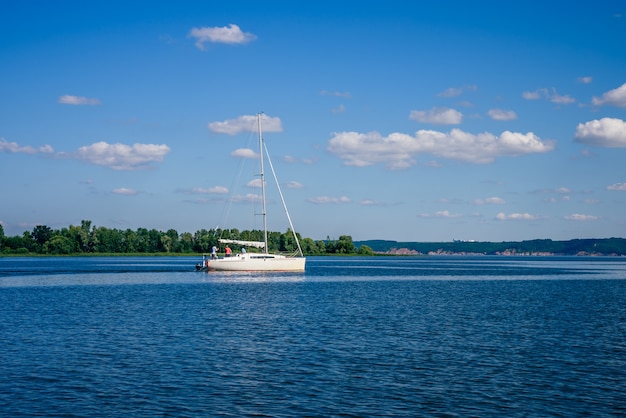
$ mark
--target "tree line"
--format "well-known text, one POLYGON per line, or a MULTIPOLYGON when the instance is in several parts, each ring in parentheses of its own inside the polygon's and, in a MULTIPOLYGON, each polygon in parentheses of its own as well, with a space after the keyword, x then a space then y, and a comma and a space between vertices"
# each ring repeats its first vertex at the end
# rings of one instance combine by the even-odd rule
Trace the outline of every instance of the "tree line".
POLYGON ((415 254, 473 254, 496 255, 506 254, 535 255, 609 255, 622 256, 626 255, 626 239, 613 237, 614 238, 582 239, 575 239, 563 241, 554 241, 550 239, 538 239, 515 242, 511 241, 497 242, 462 241, 444 242, 401 242, 381 240, 373 240, 357 242, 354 245, 366 245, 375 251, 381 253, 398 254, 403 249, 405 253, 411 252, 415 254))
MULTIPOLYGON (((59 229, 53 229, 45 225, 37 225, 30 231, 26 231, 20 236, 5 236, 4 229, 0 223, 0 254, 12 255, 29 254, 56 255, 107 254, 187 254, 208 253, 213 246, 220 248, 218 238, 251 241, 263 241, 263 230, 215 229, 201 229, 192 234, 188 232, 179 233, 174 229, 163 231, 153 229, 139 228, 135 230, 127 229, 123 230, 92 225, 91 220, 82 220, 80 225, 72 225, 59 229)), ((374 253, 365 245, 357 248, 349 235, 342 235, 336 241, 331 239, 314 241, 310 238, 303 238, 297 234, 304 255, 345 254, 357 254, 370 255, 374 253)), ((268 232, 268 248, 270 252, 282 252, 291 253, 297 251, 297 246, 292 232, 289 230, 284 233, 276 232, 268 232)), ((233 251, 239 251, 240 247, 233 245, 233 251)))

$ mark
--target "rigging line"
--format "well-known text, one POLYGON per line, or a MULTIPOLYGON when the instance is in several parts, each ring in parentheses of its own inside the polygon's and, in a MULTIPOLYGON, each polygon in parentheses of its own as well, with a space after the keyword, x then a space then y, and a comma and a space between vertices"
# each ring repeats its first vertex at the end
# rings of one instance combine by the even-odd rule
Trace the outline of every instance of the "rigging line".
POLYGON ((266 156, 276 184, 280 198, 290 226, 293 235, 297 245, 298 251, 300 254, 300 256, 304 256, 295 230, 284 199, 273 165, 265 142, 263 142, 263 146, 265 150, 265 156, 266 156))

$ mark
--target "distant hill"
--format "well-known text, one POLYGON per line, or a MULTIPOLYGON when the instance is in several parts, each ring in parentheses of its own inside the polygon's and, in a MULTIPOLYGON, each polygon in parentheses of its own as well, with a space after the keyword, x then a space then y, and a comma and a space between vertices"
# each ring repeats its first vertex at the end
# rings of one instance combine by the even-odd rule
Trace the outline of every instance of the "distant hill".
POLYGON ((583 255, 626 256, 626 238, 606 238, 604 239, 577 239, 566 241, 555 241, 548 239, 543 239, 515 242, 486 242, 464 241, 442 242, 401 242, 386 240, 377 240, 355 241, 355 246, 359 247, 365 245, 372 248, 373 252, 391 254, 473 254, 496 255, 583 255))

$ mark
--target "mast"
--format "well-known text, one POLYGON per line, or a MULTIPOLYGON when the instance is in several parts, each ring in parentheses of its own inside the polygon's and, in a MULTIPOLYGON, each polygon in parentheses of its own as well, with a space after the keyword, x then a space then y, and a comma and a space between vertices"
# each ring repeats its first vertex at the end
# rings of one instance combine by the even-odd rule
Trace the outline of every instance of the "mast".
POLYGON ((260 172, 262 195, 262 215, 263 219, 264 241, 265 246, 264 249, 265 254, 269 253, 268 252, 267 221, 266 216, 266 197, 265 186, 264 171, 263 142, 261 122, 261 113, 257 113, 257 118, 259 134, 259 148, 260 168, 260 172))

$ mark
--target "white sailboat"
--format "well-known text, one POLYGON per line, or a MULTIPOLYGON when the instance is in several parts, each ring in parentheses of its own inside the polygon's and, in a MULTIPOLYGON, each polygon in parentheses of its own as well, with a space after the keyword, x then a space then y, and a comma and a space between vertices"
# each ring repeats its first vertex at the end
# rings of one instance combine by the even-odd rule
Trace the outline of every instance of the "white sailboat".
POLYGON ((301 247, 290 217, 277 179, 263 139, 261 123, 261 114, 257 114, 257 119, 259 138, 260 177, 261 183, 263 228, 264 234, 264 241, 248 241, 219 239, 220 244, 233 244, 262 249, 261 252, 246 252, 221 258, 206 259, 203 263, 209 271, 273 271, 304 272, 306 259, 303 255, 301 247), (267 223, 266 216, 266 195, 265 190, 264 155, 266 155, 292 232, 297 246, 297 255, 272 254, 268 252, 267 223))

